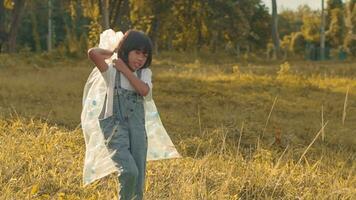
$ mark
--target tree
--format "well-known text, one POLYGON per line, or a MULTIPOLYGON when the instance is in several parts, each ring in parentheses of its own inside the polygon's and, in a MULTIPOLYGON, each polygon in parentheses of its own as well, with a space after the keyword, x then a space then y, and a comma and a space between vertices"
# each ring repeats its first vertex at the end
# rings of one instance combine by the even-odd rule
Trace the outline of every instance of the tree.
POLYGON ((279 34, 280 38, 284 38, 283 37, 291 34, 291 33, 300 31, 300 29, 303 23, 302 18, 303 18, 303 14, 299 12, 301 12, 302 7, 299 7, 298 10, 294 11, 295 10, 284 10, 279 13, 278 17, 278 22, 279 34))
POLYGON ((278 28, 278 20, 277 9, 277 5, 276 0, 272 0, 272 39, 274 46, 274 57, 277 58, 280 56, 280 42, 278 28))
POLYGON ((0 0, 0 51, 1 53, 4 44, 7 39, 7 33, 5 29, 5 13, 4 0, 0 0))
MULTIPOLYGON (((8 47, 8 51, 12 53, 16 51, 16 42, 18 31, 19 26, 21 22, 21 16, 23 9, 25 5, 25 0, 14 0, 14 7, 12 11, 12 16, 9 33, 5 35, 7 35, 8 47)), ((0 20, 1 22, 1 18, 0 20)))
POLYGON ((255 1, 254 4, 251 0, 251 6, 249 6, 250 10, 249 13, 250 18, 248 23, 250 28, 249 33, 248 40, 249 44, 259 49, 265 48, 266 45, 271 37, 271 33, 270 29, 271 25, 271 17, 268 12, 268 8, 260 3, 262 2, 260 1, 255 1), (262 19, 267 19, 265 20, 260 20, 262 19))
MULTIPOLYGON (((170 11, 172 7, 172 3, 171 1, 163 0, 145 0, 136 5, 136 10, 135 16, 140 18, 143 16, 139 14, 136 12, 141 12, 146 15, 145 19, 148 26, 145 28, 152 41, 154 49, 154 51, 157 55, 159 47, 159 46, 158 42, 160 38, 160 36, 165 30, 164 31, 165 26, 171 26, 169 20, 170 11), (142 9, 138 8, 139 6, 143 6, 142 9)), ((144 25, 137 22, 139 21, 135 21, 135 23, 139 26, 144 25)))
POLYGON ((344 48, 350 53, 356 55, 356 24, 356 0, 352 0, 348 2, 345 7, 345 27, 346 31, 344 41, 344 48))
POLYGON ((170 0, 51 0, 44 1, 40 0, 15 0, 18 2, 25 2, 28 9, 24 10, 21 22, 15 16, 20 16, 18 12, 21 4, 17 3, 14 5, 10 4, 13 0, 0 0, 0 46, 4 43, 9 44, 7 35, 11 32, 9 27, 13 27, 12 31, 16 30, 16 22, 21 23, 21 27, 18 31, 18 42, 21 47, 28 47, 32 50, 40 51, 46 48, 46 35, 51 31, 51 40, 53 48, 58 48, 62 53, 76 54, 88 46, 95 46, 99 40, 99 35, 102 30, 110 27, 117 31, 119 30, 125 32, 130 28, 138 29, 147 33, 152 39, 156 54, 159 48, 195 51, 206 50, 214 51, 229 48, 231 53, 238 53, 239 49, 248 51, 265 47, 271 33, 270 29, 271 21, 262 19, 271 19, 268 11, 260 0, 209 0, 205 1, 197 0, 174 1, 170 0), (48 2, 52 3, 51 17, 48 17, 49 6, 48 2))
POLYGON ((324 0, 322 0, 321 3, 322 3, 321 18, 321 31, 320 35, 321 33, 320 42, 320 56, 321 60, 325 60, 325 15, 324 4, 324 0))
POLYGON ((40 36, 38 30, 38 24, 37 19, 35 13, 35 7, 34 2, 33 0, 28 2, 29 6, 30 13, 30 17, 32 26, 32 36, 34 44, 34 50, 37 52, 41 51, 41 43, 40 36))
POLYGON ((47 44, 47 51, 52 51, 52 38, 53 40, 52 34, 53 30, 52 29, 52 0, 48 0, 48 27, 47 44))
POLYGON ((119 31, 125 32, 132 27, 131 17, 130 14, 132 9, 131 8, 131 1, 129 0, 110 0, 110 13, 109 11, 110 19, 110 26, 113 27, 117 27, 121 30, 119 31))
POLYGON ((318 12, 312 11, 314 12, 306 13, 303 17, 303 24, 301 28, 301 33, 302 31, 303 36, 307 42, 311 43, 315 44, 313 45, 319 44, 320 40, 320 26, 321 22, 320 15, 318 12))
POLYGON ((345 24, 344 19, 343 4, 342 0, 328 0, 327 5, 327 20, 328 24, 327 25, 328 29, 326 32, 326 37, 332 47, 336 48, 340 47, 343 43, 344 36, 345 24))
POLYGON ((294 32, 296 33, 292 33, 291 38, 290 50, 294 53, 298 54, 302 54, 305 50, 305 46, 306 42, 302 32, 294 32))
POLYGON ((104 30, 108 29, 110 28, 109 17, 109 4, 108 0, 100 0, 100 5, 102 17, 102 26, 104 30))

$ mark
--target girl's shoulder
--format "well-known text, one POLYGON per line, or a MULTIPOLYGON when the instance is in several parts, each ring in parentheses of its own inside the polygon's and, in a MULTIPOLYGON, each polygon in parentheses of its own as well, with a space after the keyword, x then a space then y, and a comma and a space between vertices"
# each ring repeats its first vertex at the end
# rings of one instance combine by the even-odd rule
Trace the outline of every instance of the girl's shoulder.
POLYGON ((147 72, 153 73, 152 72, 150 68, 142 68, 142 72, 148 73, 147 72))
POLYGON ((141 73, 147 75, 151 76, 152 74, 152 72, 150 68, 143 68, 141 71, 141 73))

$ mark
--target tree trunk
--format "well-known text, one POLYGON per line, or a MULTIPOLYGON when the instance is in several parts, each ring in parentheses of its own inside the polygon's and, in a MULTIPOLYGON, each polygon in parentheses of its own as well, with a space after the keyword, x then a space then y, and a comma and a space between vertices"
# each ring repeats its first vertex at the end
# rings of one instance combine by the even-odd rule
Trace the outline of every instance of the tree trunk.
POLYGON ((131 28, 130 11, 130 1, 128 0, 122 0, 124 1, 120 1, 118 5, 119 9, 117 9, 117 13, 115 18, 114 19, 114 24, 118 26, 121 32, 122 31, 124 33, 131 28))
POLYGON ((5 11, 4 4, 4 0, 0 0, 0 32, 3 31, 5 31, 5 11))
POLYGON ((325 60, 325 15, 324 4, 324 0, 322 0, 321 3, 322 3, 321 24, 321 29, 320 46, 320 56, 321 60, 325 60))
POLYGON ((102 24, 103 30, 109 29, 110 28, 109 19, 109 9, 108 0, 100 0, 101 11, 103 19, 102 17, 102 24))
POLYGON ((119 19, 119 15, 122 9, 124 0, 110 0, 110 4, 109 16, 110 26, 112 27, 118 24, 119 23, 115 20, 119 19))
POLYGON ((167 47, 169 51, 173 50, 173 34, 168 34, 167 41, 167 47))
POLYGON ((215 52, 217 48, 218 33, 215 31, 212 33, 212 36, 210 42, 210 50, 212 53, 216 53, 215 52))
POLYGON ((275 58, 279 58, 280 54, 280 42, 278 28, 278 22, 277 5, 276 0, 272 0, 272 38, 274 46, 274 56, 275 58))
POLYGON ((353 17, 356 17, 355 12, 356 14, 356 6, 353 2, 349 1, 351 2, 346 3, 345 12, 345 21, 346 33, 344 41, 344 47, 348 48, 349 52, 350 50, 351 49, 356 47, 352 47, 352 41, 355 40, 356 40, 356 36, 354 33, 354 26, 353 21, 354 21, 353 17))
POLYGON ((156 55, 158 55, 158 34, 160 23, 159 19, 156 16, 153 20, 152 25, 152 29, 150 31, 150 37, 152 41, 153 45, 153 50, 156 55))
POLYGON ((11 26, 8 39, 9 47, 9 49, 8 49, 10 53, 15 52, 16 48, 16 41, 19 25, 21 21, 21 15, 23 8, 25 4, 25 0, 15 0, 15 6, 13 11, 12 18, 11 26))
POLYGON ((238 43, 236 46, 236 55, 239 60, 240 57, 240 46, 238 43))
POLYGON ((32 27, 32 35, 35 45, 35 50, 36 52, 40 52, 41 51, 41 47, 40 36, 38 32, 37 19, 36 20, 35 9, 33 3, 34 2, 30 2, 30 6, 31 12, 30 14, 32 27))
POLYGON ((47 44, 47 50, 48 52, 52 51, 52 0, 49 0, 48 3, 48 27, 47 44))
POLYGON ((2 0, 0 0, 0 52, 2 52, 2 48, 4 43, 5 43, 6 40, 7 42, 7 33, 5 27, 5 14, 4 1, 2 0))

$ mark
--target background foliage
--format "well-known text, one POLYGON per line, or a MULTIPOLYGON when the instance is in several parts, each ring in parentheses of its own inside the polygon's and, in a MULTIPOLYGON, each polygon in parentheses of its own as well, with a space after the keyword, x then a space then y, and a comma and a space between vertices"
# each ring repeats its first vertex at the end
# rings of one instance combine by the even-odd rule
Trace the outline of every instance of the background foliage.
MULTIPOLYGON (((211 0, 207 1, 195 0, 181 0, 177 1, 169 0, 61 0, 44 1, 38 0, 0 0, 0 50, 12 52, 21 51, 35 51, 39 52, 47 50, 48 26, 50 20, 52 24, 52 30, 51 40, 55 49, 60 53, 72 55, 84 52, 89 47, 95 46, 98 41, 99 33, 104 29, 103 14, 107 13, 109 17, 109 26, 115 30, 125 31, 130 28, 142 30, 148 34, 153 41, 156 54, 161 50, 199 51, 204 50, 212 52, 220 49, 239 56, 243 53, 264 53, 271 48, 271 17, 266 6, 259 0, 211 0), (103 1, 108 3, 108 10, 103 7, 103 1), (51 18, 48 17, 51 9, 51 18)), ((298 10, 282 10, 279 14, 279 33, 281 40, 281 47, 286 54, 301 55, 307 43, 319 46, 321 13, 310 9, 308 6, 300 6, 298 10)), ((355 47, 356 1, 351 0, 346 3, 340 0, 328 0, 326 10, 326 38, 327 46, 334 49, 344 49, 347 53, 355 55, 356 51, 355 47)))

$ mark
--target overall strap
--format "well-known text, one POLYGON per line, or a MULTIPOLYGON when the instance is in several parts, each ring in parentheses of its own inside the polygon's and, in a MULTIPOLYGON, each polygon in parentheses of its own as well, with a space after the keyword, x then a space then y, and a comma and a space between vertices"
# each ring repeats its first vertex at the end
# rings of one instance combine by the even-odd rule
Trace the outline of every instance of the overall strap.
MULTIPOLYGON (((115 83, 115 88, 121 88, 121 72, 118 70, 116 70, 115 83)), ((137 76, 141 81, 142 79, 141 80, 142 74, 142 68, 141 68, 136 71, 137 75, 137 76)))
POLYGON ((141 68, 137 70, 137 75, 140 80, 143 80, 141 79, 142 75, 142 68, 141 68))
POLYGON ((120 71, 116 69, 115 84, 115 88, 121 88, 121 72, 120 71))

